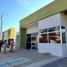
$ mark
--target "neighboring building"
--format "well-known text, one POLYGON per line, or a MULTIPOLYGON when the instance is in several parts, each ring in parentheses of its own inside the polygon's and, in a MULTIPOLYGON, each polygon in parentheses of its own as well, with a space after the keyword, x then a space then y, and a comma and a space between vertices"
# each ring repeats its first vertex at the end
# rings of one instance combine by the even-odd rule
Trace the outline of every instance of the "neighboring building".
POLYGON ((15 41, 16 48, 20 48, 20 45, 19 42, 20 44, 19 40, 20 42, 19 37, 19 32, 16 32, 15 41))
POLYGON ((41 9, 40 10, 25 18, 20 21, 20 47, 23 48, 37 49, 39 51, 37 52, 44 53, 50 53, 54 55, 65 57, 67 56, 67 0, 56 0, 54 1, 41 9))
POLYGON ((2 37, 4 40, 13 39, 15 38, 15 29, 13 28, 11 28, 3 32, 3 37, 2 37))
POLYGON ((20 48, 20 47, 19 40, 20 42, 19 37, 19 29, 15 29, 15 46, 16 48, 20 48))

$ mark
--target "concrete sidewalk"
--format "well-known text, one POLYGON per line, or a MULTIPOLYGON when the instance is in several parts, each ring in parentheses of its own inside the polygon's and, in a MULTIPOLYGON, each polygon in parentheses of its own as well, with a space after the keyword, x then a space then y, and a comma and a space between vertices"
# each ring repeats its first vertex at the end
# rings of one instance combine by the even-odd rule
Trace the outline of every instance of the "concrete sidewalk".
MULTIPOLYGON (((30 60, 29 62, 25 62, 25 63, 13 66, 14 67, 38 67, 51 62, 59 59, 60 57, 53 56, 49 54, 43 54, 36 52, 38 51, 30 50, 20 49, 16 49, 16 51, 15 49, 13 53, 7 52, 6 54, 2 53, 0 53, 0 63, 4 62, 5 61, 6 62, 17 58, 24 57, 30 60)), ((9 67, 10 67, 10 66, 9 65, 9 67)))
POLYGON ((55 61, 61 58, 57 57, 51 57, 53 58, 48 58, 44 60, 36 62, 37 63, 33 63, 29 65, 23 67, 40 67, 50 63, 55 61))

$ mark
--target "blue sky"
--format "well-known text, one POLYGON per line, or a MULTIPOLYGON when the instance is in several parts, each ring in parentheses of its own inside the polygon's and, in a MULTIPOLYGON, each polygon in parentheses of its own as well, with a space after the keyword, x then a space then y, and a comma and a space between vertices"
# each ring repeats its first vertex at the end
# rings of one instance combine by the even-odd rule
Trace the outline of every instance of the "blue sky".
POLYGON ((0 14, 1 16, 2 12, 4 12, 3 19, 3 31, 4 31, 12 27, 16 27, 14 28, 19 29, 19 21, 29 15, 41 8, 49 3, 53 1, 54 0, 0 0, 0 14))

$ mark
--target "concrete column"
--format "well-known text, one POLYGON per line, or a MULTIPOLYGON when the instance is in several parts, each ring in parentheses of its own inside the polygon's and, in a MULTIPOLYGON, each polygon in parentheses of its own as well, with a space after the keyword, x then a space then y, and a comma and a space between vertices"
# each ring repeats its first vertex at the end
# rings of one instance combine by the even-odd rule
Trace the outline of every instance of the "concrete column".
POLYGON ((26 28, 20 28, 20 48, 25 48, 26 46, 26 28))

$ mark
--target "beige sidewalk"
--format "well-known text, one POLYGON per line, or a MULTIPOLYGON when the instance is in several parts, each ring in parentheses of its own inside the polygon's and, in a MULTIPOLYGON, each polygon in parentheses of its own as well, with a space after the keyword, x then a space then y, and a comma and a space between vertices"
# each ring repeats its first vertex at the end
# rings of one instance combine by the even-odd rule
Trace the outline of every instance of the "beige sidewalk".
POLYGON ((16 67, 25 67, 23 66, 29 67, 33 67, 31 66, 37 67, 39 65, 40 66, 46 64, 55 60, 59 59, 60 57, 53 56, 48 54, 43 54, 36 52, 38 51, 30 50, 20 49, 16 49, 16 51, 15 49, 13 53, 7 52, 6 54, 2 53, 0 53, 0 63, 4 62, 5 60, 6 62, 20 57, 24 57, 30 60, 30 61, 19 65, 13 66, 16 67))

